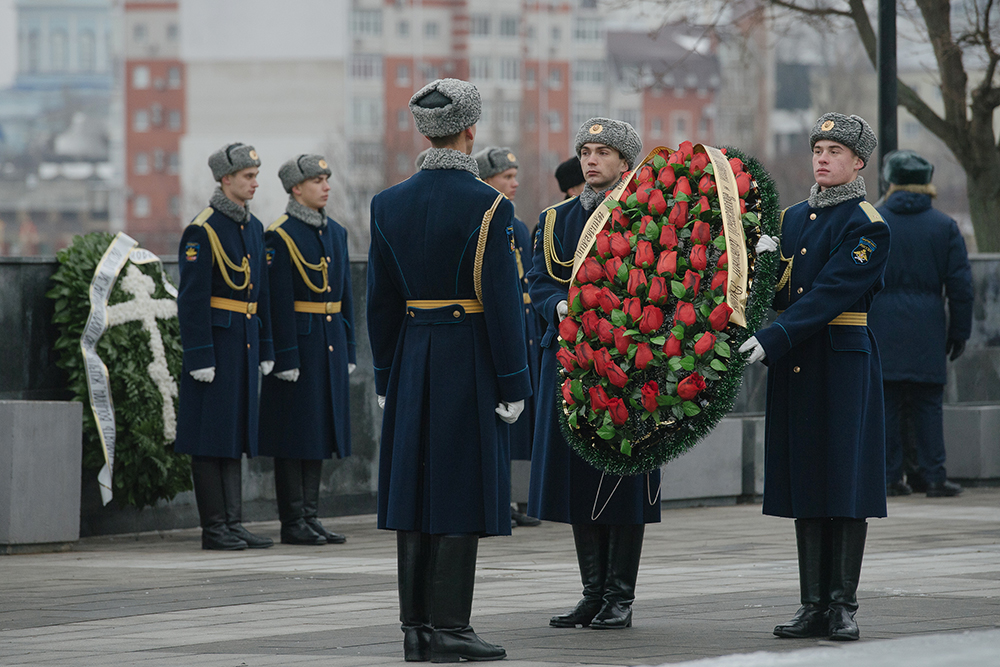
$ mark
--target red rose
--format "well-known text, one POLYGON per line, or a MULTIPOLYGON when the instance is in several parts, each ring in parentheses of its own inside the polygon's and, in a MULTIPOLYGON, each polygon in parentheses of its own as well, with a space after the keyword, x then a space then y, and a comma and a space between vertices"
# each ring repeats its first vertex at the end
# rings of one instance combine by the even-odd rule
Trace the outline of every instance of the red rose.
POLYGON ((645 234, 647 226, 653 220, 651 216, 647 215, 641 217, 640 221, 640 225, 639 234, 645 234))
POLYGON ((751 182, 750 175, 746 172, 741 172, 736 175, 736 179, 739 195, 741 198, 746 196, 750 190, 751 182))
POLYGON ((617 257, 612 257, 605 262, 604 267, 604 272, 609 282, 615 283, 617 277, 617 273, 622 264, 622 260, 617 257))
POLYGON ((665 278, 659 276, 655 276, 649 279, 649 285, 647 299, 651 304, 661 305, 666 302, 670 294, 668 290, 665 278))
POLYGON ((676 228, 682 228, 687 224, 688 210, 689 206, 688 202, 679 201, 674 204, 671 210, 667 221, 676 228))
POLYGON ((655 190, 654 186, 650 183, 642 183, 636 193, 637 201, 642 204, 647 204, 649 201, 651 193, 655 190))
POLYGON ((728 269, 728 252, 723 252, 718 261, 715 267, 723 269, 728 269))
POLYGON ((679 194, 687 195, 690 199, 692 192, 690 183, 687 177, 682 177, 677 180, 674 188, 673 195, 674 199, 677 199, 679 194))
POLYGON ((738 158, 734 157, 729 159, 730 165, 734 174, 737 174, 743 171, 744 166, 742 161, 738 158))
POLYGON ((565 371, 569 372, 573 370, 577 365, 575 356, 569 349, 561 347, 556 354, 557 359, 562 365, 565 371))
POLYGON ((571 405, 575 405, 575 400, 572 394, 571 386, 572 382, 572 378, 566 378, 562 386, 562 393, 563 397, 567 404, 571 405))
POLYGON ((582 284, 585 283, 592 283, 602 279, 604 276, 604 271, 599 261, 593 257, 587 257, 581 266, 577 274, 577 281, 582 284))
POLYGON ((599 340, 605 344, 612 344, 614 341, 613 326, 607 319, 601 318, 597 324, 597 331, 599 340))
POLYGON ((580 293, 580 287, 574 285, 569 288, 568 293, 568 305, 571 312, 574 308, 573 304, 580 293))
POLYGON ((689 170, 693 177, 697 177, 703 171, 710 161, 709 157, 704 153, 699 153, 692 156, 691 161, 689 166, 689 170))
POLYGON ((661 229, 658 242, 664 250, 671 250, 678 245, 678 239, 676 229, 673 225, 664 225, 661 229))
POLYGON ((681 153, 685 160, 692 158, 693 154, 693 145, 691 141, 683 141, 678 147, 677 152, 681 153))
POLYGON ((629 346, 634 342, 631 336, 625 335, 626 328, 622 326, 614 329, 614 344, 618 352, 623 355, 627 354, 629 346))
POLYGON ((657 274, 673 276, 676 272, 677 268, 677 251, 664 251, 660 253, 655 271, 657 274))
POLYGON ((642 269, 634 268, 629 271, 627 290, 630 295, 637 296, 637 291, 639 286, 648 284, 647 278, 645 273, 642 269))
POLYGON ((606 348, 600 347, 594 351, 594 369, 597 374, 603 377, 607 377, 607 366, 612 363, 610 354, 606 348))
POLYGON ((577 344, 575 348, 575 355, 580 368, 588 371, 593 366, 594 356, 594 352, 589 343, 585 341, 577 344))
POLYGON ((702 195, 710 195, 715 193, 716 189, 716 184, 714 179, 709 173, 702 176, 699 182, 698 189, 702 195))
POLYGON ((621 207, 615 207, 611 212, 611 217, 612 229, 625 229, 628 225, 628 220, 621 207))
POLYGON ((643 268, 649 268, 653 266, 656 260, 652 245, 649 241, 641 240, 636 243, 635 261, 636 265, 643 268))
POLYGON ((648 305, 643 308, 642 315, 639 325, 639 331, 644 334, 648 334, 657 330, 663 325, 664 317, 662 310, 658 307, 653 305, 648 305))
POLYGON ((710 332, 706 332, 695 342, 694 351, 696 355, 703 355, 713 350, 716 342, 716 336, 710 332))
POLYGON ((711 284, 710 289, 714 291, 715 290, 720 287, 725 287, 727 283, 728 277, 728 272, 725 270, 718 270, 714 275, 711 284))
POLYGON ((585 337, 592 339, 597 336, 597 325, 600 317, 596 311, 592 310, 586 310, 581 316, 581 322, 585 337))
POLYGON ((669 357, 679 357, 683 355, 682 348, 682 343, 671 333, 664 344, 662 350, 669 357))
POLYGON ((706 388, 705 382, 701 375, 696 372, 690 375, 680 382, 677 387, 677 392, 679 397, 684 400, 692 400, 702 391, 706 388))
POLYGON ((658 189, 653 189, 650 195, 648 202, 649 211, 661 215, 666 211, 667 205, 662 191, 658 189))
POLYGON ((609 398, 607 405, 607 409, 611 416, 614 424, 620 426, 625 424, 628 419, 628 411, 622 399, 618 398, 609 398))
POLYGON ((585 310, 590 310, 599 307, 598 296, 600 292, 598 287, 592 284, 585 284, 581 286, 580 292, 581 304, 585 310))
POLYGON ((741 215, 746 213, 747 209, 745 201, 742 199, 740 199, 740 209, 741 215))
POLYGON ((700 215, 701 213, 708 212, 712 209, 709 201, 706 196, 702 196, 694 209, 694 213, 700 215))
POLYGON ((624 300, 623 307, 624 312, 631 318, 633 322, 637 321, 641 316, 641 303, 639 298, 635 297, 629 297, 624 300))
POLYGON ((711 228, 709 223, 699 220, 695 220, 692 229, 691 239, 692 243, 707 244, 711 242, 711 228))
POLYGON ((668 165, 684 165, 686 160, 686 156, 682 152, 678 151, 674 151, 667 159, 668 165))
POLYGON ((644 342, 637 343, 637 350, 635 356, 635 367, 639 370, 644 370, 653 358, 653 353, 648 343, 644 342))
POLYGON ((602 230, 596 235, 595 243, 597 251, 600 257, 605 258, 609 257, 611 253, 609 234, 606 230, 602 230))
MULTIPOLYGON (((693 294, 697 295, 700 289, 700 282, 701 278, 700 274, 690 270, 687 270, 684 277, 683 284, 685 288, 690 288, 693 290, 693 294)), ((697 248, 702 246, 696 246, 697 248)))
POLYGON ((694 245, 690 253, 689 260, 693 270, 700 271, 707 269, 707 249, 705 245, 694 245))
POLYGON ((675 324, 680 323, 689 326, 693 325, 696 321, 696 315, 693 304, 689 302, 681 301, 678 304, 674 319, 675 324))
POLYGON ((606 410, 607 408, 609 398, 604 388, 600 386, 592 387, 588 390, 590 397, 591 408, 595 413, 606 410))
POLYGON ((575 343, 580 327, 579 323, 574 319, 570 317, 566 317, 559 323, 558 328, 559 334, 562 339, 570 343, 575 343))
POLYGON ((615 386, 622 389, 628 382, 628 377, 624 371, 619 366, 613 362, 609 362, 606 368, 608 380, 615 386))
POLYGON ((598 296, 598 300, 601 308, 605 314, 610 315, 613 310, 620 307, 621 303, 619 298, 608 288, 604 286, 601 290, 598 296))
POLYGON ((661 169, 657 175, 656 180, 660 182, 665 189, 670 187, 675 183, 676 177, 673 166, 669 164, 661 169))
POLYGON ((714 308, 709 317, 709 325, 715 330, 723 330, 728 326, 730 314, 734 311, 725 301, 714 308))
POLYGON ((627 239, 620 233, 615 233, 610 235, 610 241, 611 251, 614 256, 621 258, 627 257, 631 252, 631 247, 627 239))
POLYGON ((652 166, 647 164, 641 167, 636 174, 635 180, 640 183, 650 182, 653 181, 654 175, 652 166))
POLYGON ((645 383, 641 389, 642 403, 644 408, 649 412, 653 412, 657 410, 659 406, 656 399, 659 394, 658 382, 652 380, 645 383))

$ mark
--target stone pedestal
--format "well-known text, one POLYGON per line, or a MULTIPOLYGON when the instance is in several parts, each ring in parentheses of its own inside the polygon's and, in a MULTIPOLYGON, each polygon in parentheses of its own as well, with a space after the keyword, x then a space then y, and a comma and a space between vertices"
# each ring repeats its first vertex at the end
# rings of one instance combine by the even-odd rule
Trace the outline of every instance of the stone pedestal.
POLYGON ((944 405, 943 417, 946 451, 946 470, 950 478, 969 479, 1000 479, 1000 405, 944 405))
POLYGON ((33 401, 5 401, 0 401, 0 552, 11 553, 19 551, 56 549, 79 538, 80 514, 82 439, 82 404, 77 402, 33 401))
POLYGON ((724 500, 733 503, 737 497, 743 494, 743 448, 744 432, 743 419, 738 417, 728 417, 721 420, 715 429, 689 451, 665 465, 661 471, 661 497, 664 502, 700 499, 724 500))

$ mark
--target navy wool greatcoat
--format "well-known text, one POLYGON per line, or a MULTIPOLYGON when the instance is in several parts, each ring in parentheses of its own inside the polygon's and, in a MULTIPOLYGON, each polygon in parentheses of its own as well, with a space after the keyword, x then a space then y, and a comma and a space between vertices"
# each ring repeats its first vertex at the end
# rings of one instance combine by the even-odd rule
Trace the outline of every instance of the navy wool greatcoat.
MULTIPOLYGON (((557 398, 561 399, 556 354, 559 348, 556 309, 557 303, 568 298, 568 284, 561 283, 548 274, 542 242, 547 212, 542 212, 535 237, 533 266, 529 276, 531 302, 548 326, 541 340, 542 355, 529 492, 528 514, 544 520, 576 524, 604 524, 617 525, 650 523, 660 521, 660 471, 641 476, 621 477, 603 473, 581 459, 566 442, 560 429, 557 410, 557 398)), ((583 228, 591 213, 585 210, 576 197, 555 205, 553 241, 555 251, 562 261, 572 260, 583 228)), ((562 267, 553 262, 552 269, 558 278, 569 279, 572 267, 562 267)))
POLYGON ((515 243, 515 257, 524 300, 525 340, 533 397, 526 402, 524 411, 515 424, 509 426, 510 434, 510 450, 512 459, 531 460, 533 432, 536 407, 534 399, 537 393, 540 356, 538 318, 531 307, 528 286, 527 275, 532 266, 532 247, 531 236, 525 223, 516 217, 513 224, 515 243))
POLYGON ((932 208, 930 195, 899 191, 892 194, 879 210, 893 234, 893 245, 885 273, 885 289, 881 292, 870 313, 870 326, 880 344, 884 381, 929 383, 945 385, 946 379, 946 340, 967 340, 971 333, 973 298, 970 266, 964 241, 955 220, 932 208), (948 316, 946 324, 943 286, 947 296, 948 316))
POLYGON ((176 452, 209 457, 240 458, 243 453, 253 457, 258 451, 258 366, 261 361, 273 359, 268 297, 268 278, 266 270, 262 224, 254 217, 241 224, 209 206, 183 232, 179 248, 180 285, 177 300, 181 339, 184 350, 180 388, 176 452), (250 268, 249 283, 244 289, 235 290, 222 278, 224 270, 234 285, 243 286, 245 275, 226 266, 224 260, 214 259, 207 225, 217 234, 223 254, 234 264, 240 265, 245 257, 250 268), (236 312, 211 306, 211 297, 220 297, 240 302, 256 303, 257 313, 236 312), (215 367, 215 379, 209 383, 197 381, 189 375, 191 370, 215 367))
POLYGON ((772 306, 780 313, 773 323, 755 334, 765 351, 768 370, 763 514, 800 518, 835 517, 861 518, 886 516, 884 407, 878 346, 869 328, 861 324, 829 324, 844 313, 840 321, 857 322, 869 311, 872 301, 883 285, 883 273, 889 254, 890 232, 875 209, 860 196, 833 206, 813 209, 804 201, 783 212, 781 247, 782 259, 791 258, 790 278, 777 292, 772 306))
POLYGON ((508 430, 494 411, 499 402, 526 399, 532 394, 524 341, 523 302, 514 255, 513 205, 504 198, 496 207, 488 232, 482 271, 482 310, 454 303, 476 299, 472 272, 482 220, 499 193, 467 171, 456 169, 424 170, 377 195, 372 202, 367 298, 368 327, 375 368, 376 393, 386 397, 380 449, 378 528, 441 534, 510 535, 510 466, 508 430), (406 305, 415 300, 444 302, 441 307, 406 305))
POLYGON ((327 217, 325 227, 319 228, 289 216, 283 216, 264 234, 268 253, 272 327, 275 352, 274 370, 262 382, 260 454, 267 456, 316 460, 351 454, 348 363, 355 363, 352 298, 346 229, 327 217), (323 307, 331 312, 295 312, 295 302, 337 305, 323 307), (275 373, 298 368, 300 373, 296 382, 275 378, 275 373), (327 262, 327 290, 321 273, 303 265, 319 266, 321 258, 327 262), (300 253, 302 269, 312 287, 307 284, 293 258, 293 253, 300 253), (277 232, 279 228, 288 235, 295 249, 277 232))

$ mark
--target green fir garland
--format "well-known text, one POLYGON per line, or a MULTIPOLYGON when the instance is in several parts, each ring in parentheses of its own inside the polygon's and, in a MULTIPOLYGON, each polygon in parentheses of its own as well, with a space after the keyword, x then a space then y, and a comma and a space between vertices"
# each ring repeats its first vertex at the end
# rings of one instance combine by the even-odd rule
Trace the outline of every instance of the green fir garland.
MULTIPOLYGON (((173 443, 165 442, 161 394, 146 371, 153 358, 149 345, 150 337, 139 322, 132 321, 108 328, 97 344, 96 351, 107 367, 115 411, 116 441, 113 475, 113 492, 116 503, 141 509, 172 498, 178 493, 192 488, 189 456, 173 453, 173 443)), ((115 237, 107 232, 75 237, 73 245, 58 252, 59 268, 52 279, 53 286, 46 295, 55 301, 53 322, 60 332, 54 347, 57 357, 57 365, 68 373, 68 388, 76 401, 84 402, 83 447, 83 468, 95 476, 105 463, 104 454, 90 402, 80 343, 80 337, 90 313, 89 288, 98 264, 115 237)), ((157 321, 171 376, 176 380, 181 374, 182 354, 178 322, 176 317, 157 321)), ((162 285, 159 264, 134 264, 154 281, 154 299, 171 298, 162 285)), ((119 280, 110 294, 108 306, 130 300, 131 296, 121 289, 119 280)), ((131 264, 130 260, 123 266, 119 279, 131 264)))
MULTIPOLYGON (((747 327, 730 326, 728 343, 733 351, 729 361, 728 369, 713 386, 714 399, 694 417, 680 420, 676 429, 667 436, 638 448, 633 449, 630 455, 581 436, 581 431, 571 428, 563 412, 563 396, 558 386, 554 392, 555 404, 561 430, 567 442, 581 458, 597 468, 616 475, 629 476, 647 473, 658 468, 689 450, 700 440, 705 437, 732 408, 739 391, 746 362, 746 355, 735 352, 759 327, 772 303, 779 262, 779 252, 769 252, 756 256, 751 277, 752 282, 745 311, 747 327)), ((780 237, 780 212, 776 185, 759 161, 734 147, 724 147, 727 158, 738 158, 743 161, 745 171, 751 174, 755 182, 760 203, 760 228, 757 236, 764 234, 780 237)), ((557 369, 556 378, 561 377, 557 369)))

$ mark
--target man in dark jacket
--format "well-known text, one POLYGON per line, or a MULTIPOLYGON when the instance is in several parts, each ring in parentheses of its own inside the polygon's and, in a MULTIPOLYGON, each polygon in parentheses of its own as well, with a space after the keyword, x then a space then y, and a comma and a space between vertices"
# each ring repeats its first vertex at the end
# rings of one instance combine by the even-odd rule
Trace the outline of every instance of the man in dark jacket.
POLYGON ((883 272, 889 253, 890 231, 866 197, 865 182, 859 174, 876 146, 876 137, 863 118, 828 112, 818 119, 810 134, 815 183, 808 199, 783 211, 780 250, 783 269, 773 304, 779 316, 740 347, 740 352, 750 352, 749 362, 761 360, 768 364, 768 387, 766 412, 764 514, 795 518, 802 606, 791 621, 773 628, 778 637, 829 637, 836 640, 857 640, 860 634, 854 617, 858 606, 856 595, 863 556, 868 517, 886 517, 883 399, 878 347, 866 324, 870 304, 883 285, 883 272))
POLYGON ((523 300, 516 267, 512 204, 497 190, 479 180, 477 162, 470 156, 482 102, 474 85, 455 79, 436 80, 415 93, 409 104, 418 130, 433 144, 415 176, 378 194, 372 201, 367 300, 367 318, 379 403, 384 407, 378 483, 378 527, 397 531, 398 582, 405 661, 501 660, 505 649, 482 641, 469 625, 479 536, 511 534, 508 430, 499 422, 515 423, 532 391, 524 341, 523 300))
POLYGON ((871 326, 881 349, 886 413, 886 483, 888 495, 909 495, 913 490, 903 479, 903 433, 906 422, 911 423, 920 475, 925 483, 927 497, 953 496, 962 492, 961 486, 946 480, 942 411, 943 388, 946 382, 946 359, 956 360, 963 352, 971 331, 973 296, 970 267, 965 244, 955 221, 932 207, 932 198, 937 194, 932 183, 933 165, 913 151, 901 150, 887 156, 882 174, 890 186, 880 212, 893 233, 893 247, 885 272, 886 286, 870 312, 871 326), (945 295, 947 299, 947 320, 945 310, 945 295))

